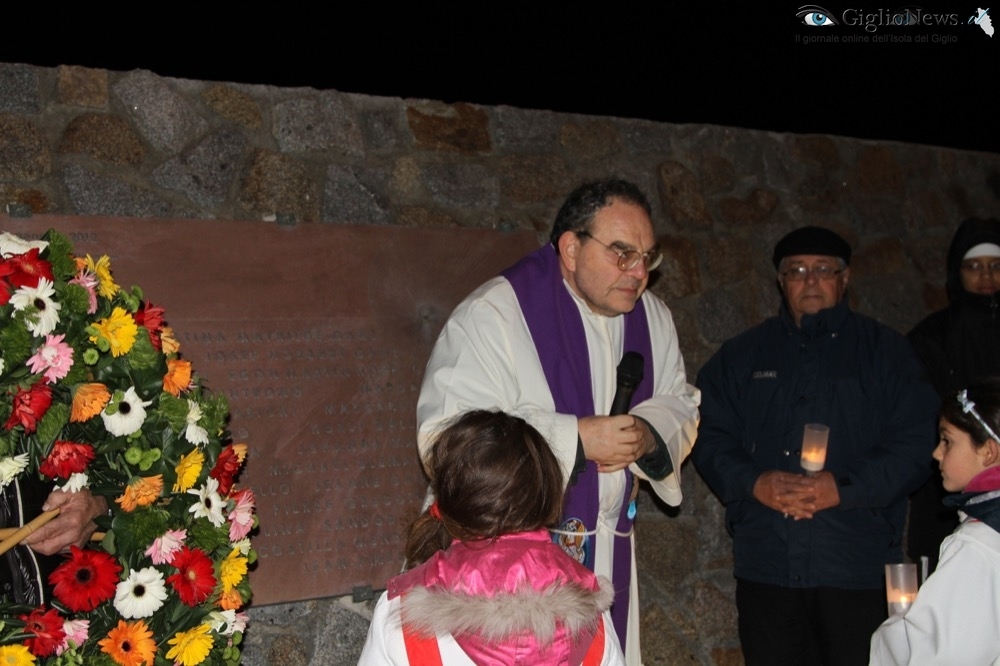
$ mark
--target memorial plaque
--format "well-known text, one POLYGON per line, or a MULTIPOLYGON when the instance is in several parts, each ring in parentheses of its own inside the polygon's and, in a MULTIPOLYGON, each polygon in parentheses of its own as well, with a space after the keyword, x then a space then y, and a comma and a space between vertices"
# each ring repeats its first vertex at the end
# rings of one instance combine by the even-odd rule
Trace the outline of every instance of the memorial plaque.
POLYGON ((502 233, 488 230, 326 225, 279 226, 263 222, 91 218, 45 215, 27 219, 0 218, 0 228, 34 239, 53 227, 71 239, 78 254, 109 255, 116 282, 123 286, 140 285, 149 301, 163 308, 186 357, 211 390, 224 393, 230 401, 233 439, 248 442, 250 457, 241 482, 256 493, 261 528, 254 540, 260 563, 251 575, 256 605, 351 593, 354 586, 384 587, 385 580, 400 571, 406 528, 419 510, 426 487, 415 450, 415 406, 426 361, 438 333, 454 306, 474 288, 538 245, 534 232, 502 233))

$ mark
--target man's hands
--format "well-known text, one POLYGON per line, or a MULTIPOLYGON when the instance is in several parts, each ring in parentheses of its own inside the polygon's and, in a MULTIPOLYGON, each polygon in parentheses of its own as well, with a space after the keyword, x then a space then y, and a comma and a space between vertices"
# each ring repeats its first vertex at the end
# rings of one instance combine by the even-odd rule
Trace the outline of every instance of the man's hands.
POLYGON ((70 493, 57 490, 50 494, 42 507, 44 511, 60 508, 60 514, 24 539, 23 543, 29 546, 37 552, 47 555, 51 555, 67 549, 71 545, 84 546, 97 527, 92 518, 105 514, 108 508, 106 501, 103 497, 91 495, 87 488, 74 493, 70 493))
POLYGON ((578 419, 578 430, 586 458, 597 463, 599 472, 614 472, 625 468, 639 458, 655 450, 656 445, 654 437, 645 422, 633 416, 626 414, 614 416, 592 416, 578 419))
POLYGON ((833 476, 829 471, 823 471, 814 476, 808 476, 773 470, 760 475, 754 485, 753 494, 756 499, 766 506, 796 519, 810 519, 819 511, 836 506, 840 503, 839 492, 833 476))

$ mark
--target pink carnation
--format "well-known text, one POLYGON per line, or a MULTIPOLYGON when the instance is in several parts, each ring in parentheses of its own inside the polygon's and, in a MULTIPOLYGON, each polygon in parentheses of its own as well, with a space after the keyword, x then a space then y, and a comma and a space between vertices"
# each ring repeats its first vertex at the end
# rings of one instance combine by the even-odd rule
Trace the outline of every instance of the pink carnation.
POLYGON ((145 554, 151 557, 153 564, 158 565, 166 564, 170 563, 174 555, 182 546, 186 537, 186 530, 169 530, 163 535, 155 540, 145 554))
POLYGON ((69 642, 72 641, 78 647, 88 640, 89 632, 89 620, 65 620, 63 626, 65 637, 61 644, 56 649, 56 654, 60 655, 70 647, 69 642))
POLYGON ((251 489, 247 488, 237 491, 231 495, 231 499, 235 501, 235 505, 228 515, 228 519, 231 523, 229 533, 231 541, 236 541, 245 537, 253 527, 253 512, 255 504, 255 499, 251 489))
POLYGON ((82 268, 77 277, 69 281, 69 284, 76 284, 84 288, 88 293, 89 300, 88 307, 88 314, 94 314, 97 309, 97 297, 96 288, 100 282, 97 276, 82 268))
POLYGON ((73 364, 73 349, 64 342, 64 334, 54 335, 48 334, 33 356, 28 359, 27 364, 32 373, 42 373, 45 380, 51 384, 66 376, 73 364))

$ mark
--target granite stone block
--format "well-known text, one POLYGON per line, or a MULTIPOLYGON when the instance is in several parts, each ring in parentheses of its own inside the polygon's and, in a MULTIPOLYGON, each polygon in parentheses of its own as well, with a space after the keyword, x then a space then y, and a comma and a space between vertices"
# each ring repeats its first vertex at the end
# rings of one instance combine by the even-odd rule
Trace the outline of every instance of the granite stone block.
POLYGON ((106 70, 75 66, 60 65, 57 69, 57 87, 56 91, 57 101, 61 104, 98 109, 106 109, 108 104, 108 76, 106 70))
POLYGON ((208 123, 199 116, 190 102, 183 96, 172 89, 167 80, 148 71, 138 70, 128 74, 113 86, 114 93, 126 108, 144 138, 155 148, 169 154, 176 154, 208 130, 208 123))
POLYGON ((365 153, 361 130, 354 107, 343 94, 331 91, 312 97, 301 97, 279 103, 274 107, 272 133, 282 152, 295 153, 330 151, 337 155, 360 157, 365 153))
POLYGON ((208 136, 192 149, 163 163, 152 172, 152 181, 159 186, 182 193, 195 204, 208 208, 224 203, 233 179, 238 172, 242 155, 246 146, 246 140, 241 133, 229 130, 221 130, 208 136))
POLYGON ((136 133, 125 119, 114 115, 99 113, 84 113, 72 119, 63 134, 59 147, 59 152, 65 154, 86 154, 108 164, 123 166, 128 165, 138 166, 142 163, 145 153, 145 149, 136 133))
MULTIPOLYGON (((51 156, 47 140, 42 130, 30 119, 19 115, 0 113, 0 181, 33 181, 48 175, 51 170, 51 156)), ((0 98, 4 94, 0 89, 0 98)))
POLYGON ((0 112, 8 112, 33 114, 39 112, 39 69, 26 64, 16 64, 0 63, 0 112))

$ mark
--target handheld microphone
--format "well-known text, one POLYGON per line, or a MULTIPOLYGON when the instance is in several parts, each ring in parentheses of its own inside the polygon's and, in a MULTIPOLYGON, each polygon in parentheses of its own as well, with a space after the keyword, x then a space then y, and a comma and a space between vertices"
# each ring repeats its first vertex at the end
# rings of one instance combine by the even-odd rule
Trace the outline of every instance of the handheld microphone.
POLYGON ((617 387, 610 411, 611 416, 627 414, 635 390, 644 377, 644 360, 641 354, 630 350, 624 354, 620 363, 617 368, 617 387))

